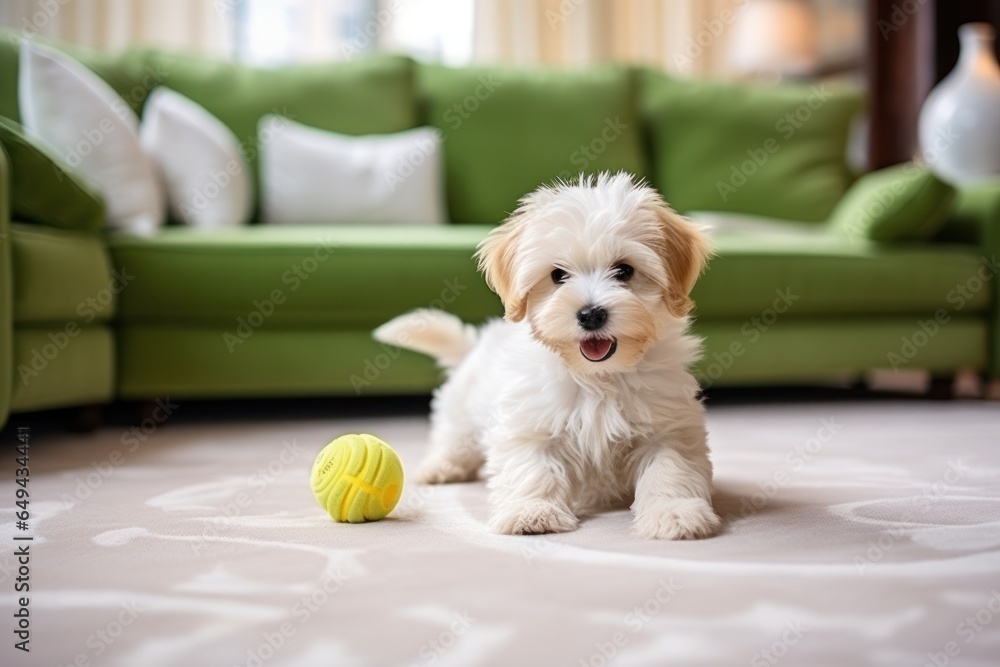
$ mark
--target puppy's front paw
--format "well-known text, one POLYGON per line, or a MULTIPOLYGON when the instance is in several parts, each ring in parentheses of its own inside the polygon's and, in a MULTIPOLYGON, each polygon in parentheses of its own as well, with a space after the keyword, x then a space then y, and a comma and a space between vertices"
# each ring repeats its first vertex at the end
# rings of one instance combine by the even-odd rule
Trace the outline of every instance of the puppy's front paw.
POLYGON ((416 482, 422 484, 437 484, 466 482, 476 480, 477 471, 468 469, 451 461, 440 459, 431 459, 423 462, 415 473, 416 482))
POLYGON ((547 500, 533 499, 502 506, 495 511, 490 521, 490 527, 495 533, 514 535, 569 532, 575 530, 579 523, 577 517, 565 507, 547 500))
POLYGON ((642 502, 634 506, 634 526, 636 534, 645 539, 696 539, 708 537, 715 533, 721 526, 721 521, 709 502, 700 498, 675 499, 661 498, 642 502))

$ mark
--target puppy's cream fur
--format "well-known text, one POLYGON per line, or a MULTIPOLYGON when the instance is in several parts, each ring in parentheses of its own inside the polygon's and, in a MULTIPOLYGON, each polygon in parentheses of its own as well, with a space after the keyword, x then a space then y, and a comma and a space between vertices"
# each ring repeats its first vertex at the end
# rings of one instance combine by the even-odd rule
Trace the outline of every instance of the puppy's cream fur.
POLYGON ((699 357, 700 342, 687 334, 691 289, 711 253, 705 238, 697 227, 671 210, 653 189, 635 184, 628 174, 605 175, 540 189, 524 198, 515 213, 481 243, 477 255, 484 274, 505 305, 505 321, 493 321, 477 330, 440 311, 419 310, 396 318, 374 331, 376 339, 433 355, 448 371, 447 381, 434 395, 430 452, 417 474, 419 482, 437 483, 473 480, 485 462, 489 480, 492 529, 507 534, 561 532, 576 529, 580 516, 599 507, 631 502, 635 533, 649 539, 705 538, 721 524, 711 505, 711 466, 698 384, 687 369, 699 357), (582 340, 616 341, 609 357, 594 362, 583 354, 582 340), (577 314, 587 307, 603 307, 608 317, 597 330, 586 330, 577 314), (630 277, 619 268, 625 263, 635 270, 630 277))

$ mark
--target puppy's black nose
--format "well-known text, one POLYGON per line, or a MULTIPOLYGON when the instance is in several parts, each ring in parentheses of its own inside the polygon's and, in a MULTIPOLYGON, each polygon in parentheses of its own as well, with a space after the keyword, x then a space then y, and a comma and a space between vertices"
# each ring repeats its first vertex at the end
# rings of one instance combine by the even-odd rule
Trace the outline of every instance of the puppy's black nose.
POLYGON ((577 312, 577 318, 580 325, 584 330, 591 331, 595 331, 601 328, 607 320, 608 314, 604 308, 599 306, 587 306, 577 312))

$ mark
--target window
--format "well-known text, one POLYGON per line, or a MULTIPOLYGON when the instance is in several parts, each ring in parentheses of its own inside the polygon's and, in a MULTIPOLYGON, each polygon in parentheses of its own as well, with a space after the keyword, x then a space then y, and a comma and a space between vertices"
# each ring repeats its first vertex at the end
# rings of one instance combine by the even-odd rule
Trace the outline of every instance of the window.
POLYGON ((234 40, 234 57, 238 60, 257 65, 276 65, 292 62, 350 59, 377 50, 407 53, 423 60, 462 64, 472 59, 473 3, 467 0, 227 0, 234 3, 230 15, 234 40))

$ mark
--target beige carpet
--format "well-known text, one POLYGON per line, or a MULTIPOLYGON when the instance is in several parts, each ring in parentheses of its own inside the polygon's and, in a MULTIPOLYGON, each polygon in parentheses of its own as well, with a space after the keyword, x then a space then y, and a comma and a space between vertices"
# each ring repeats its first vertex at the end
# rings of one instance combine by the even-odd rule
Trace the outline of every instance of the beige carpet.
POLYGON ((719 510, 727 518, 724 534, 703 542, 649 543, 630 537, 627 512, 614 512, 586 521, 576 533, 547 537, 500 537, 487 532, 483 484, 407 488, 401 506, 384 522, 358 526, 333 524, 313 502, 306 475, 316 451, 343 432, 372 431, 395 446, 410 470, 421 454, 428 427, 424 418, 203 424, 176 417, 143 441, 116 428, 85 436, 36 437, 31 448, 31 531, 17 531, 13 522, 13 435, 4 443, 2 593, 2 665, 271 666, 421 665, 425 666, 620 665, 982 665, 1000 665, 1000 412, 994 403, 876 402, 710 407, 719 510), (31 534, 31 654, 14 651, 15 567, 12 536, 31 534))

